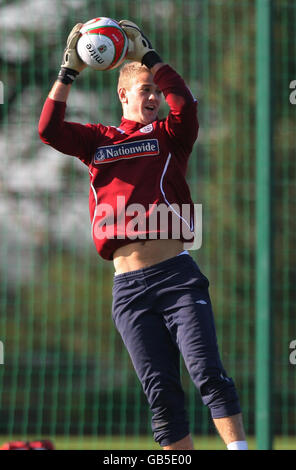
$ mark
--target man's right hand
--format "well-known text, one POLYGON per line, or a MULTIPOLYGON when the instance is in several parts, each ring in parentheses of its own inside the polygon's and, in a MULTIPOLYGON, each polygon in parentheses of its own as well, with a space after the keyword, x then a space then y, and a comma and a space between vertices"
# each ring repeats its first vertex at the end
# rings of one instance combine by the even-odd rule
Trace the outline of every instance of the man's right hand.
POLYGON ((64 52, 60 71, 58 75, 58 81, 66 85, 72 84, 78 74, 87 66, 79 57, 77 53, 76 48, 77 42, 81 35, 80 30, 84 23, 77 23, 71 31, 67 39, 67 43, 64 52))
POLYGON ((61 66, 75 71, 79 73, 88 66, 79 58, 76 50, 76 46, 77 42, 81 35, 80 30, 84 23, 77 23, 71 31, 67 39, 67 42, 63 57, 61 66))

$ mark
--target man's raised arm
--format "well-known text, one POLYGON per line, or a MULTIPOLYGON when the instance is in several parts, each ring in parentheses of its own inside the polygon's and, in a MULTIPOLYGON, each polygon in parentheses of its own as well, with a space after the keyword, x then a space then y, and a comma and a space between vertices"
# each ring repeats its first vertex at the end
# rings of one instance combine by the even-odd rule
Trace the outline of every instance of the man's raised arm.
POLYGON ((60 71, 56 80, 44 104, 40 117, 38 129, 41 140, 52 147, 61 152, 70 155, 78 156, 86 163, 89 156, 92 150, 96 136, 96 130, 94 126, 90 125, 84 125, 79 123, 67 122, 64 119, 66 107, 66 103, 71 89, 72 84, 76 77, 83 69, 87 67, 78 56, 76 50, 76 43, 81 35, 80 30, 83 24, 79 23, 74 26, 68 37, 67 43, 64 53, 60 71))

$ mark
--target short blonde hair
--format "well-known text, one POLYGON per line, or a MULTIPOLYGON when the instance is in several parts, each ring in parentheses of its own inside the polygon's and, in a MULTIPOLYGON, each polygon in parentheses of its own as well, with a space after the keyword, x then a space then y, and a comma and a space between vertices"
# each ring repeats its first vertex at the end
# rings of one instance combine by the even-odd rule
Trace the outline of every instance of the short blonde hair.
POLYGON ((125 64, 120 68, 118 82, 118 90, 121 88, 128 88, 132 79, 136 76, 139 75, 144 72, 150 72, 150 70, 144 65, 143 65, 139 62, 125 62, 125 64))

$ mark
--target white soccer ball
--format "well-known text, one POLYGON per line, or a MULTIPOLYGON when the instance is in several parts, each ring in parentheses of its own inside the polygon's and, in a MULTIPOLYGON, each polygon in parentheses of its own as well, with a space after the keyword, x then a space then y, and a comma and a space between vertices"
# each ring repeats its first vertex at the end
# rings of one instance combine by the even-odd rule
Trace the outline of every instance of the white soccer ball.
POLYGON ((80 30, 82 35, 77 42, 77 52, 81 60, 90 67, 95 70, 109 70, 118 67, 125 59, 128 49, 128 39, 125 33, 118 23, 112 19, 104 17, 95 18, 85 23, 80 30))

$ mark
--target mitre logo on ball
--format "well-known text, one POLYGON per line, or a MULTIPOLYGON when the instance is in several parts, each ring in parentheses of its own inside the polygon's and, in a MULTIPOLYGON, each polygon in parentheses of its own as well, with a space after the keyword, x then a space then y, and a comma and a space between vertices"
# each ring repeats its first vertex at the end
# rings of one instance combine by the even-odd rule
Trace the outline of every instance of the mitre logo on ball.
POLYGON ((121 65, 125 58, 128 51, 128 39, 125 33, 116 20, 104 17, 95 18, 85 23, 80 30, 81 36, 77 43, 77 52, 82 61, 94 70, 108 70, 113 69, 121 65))

